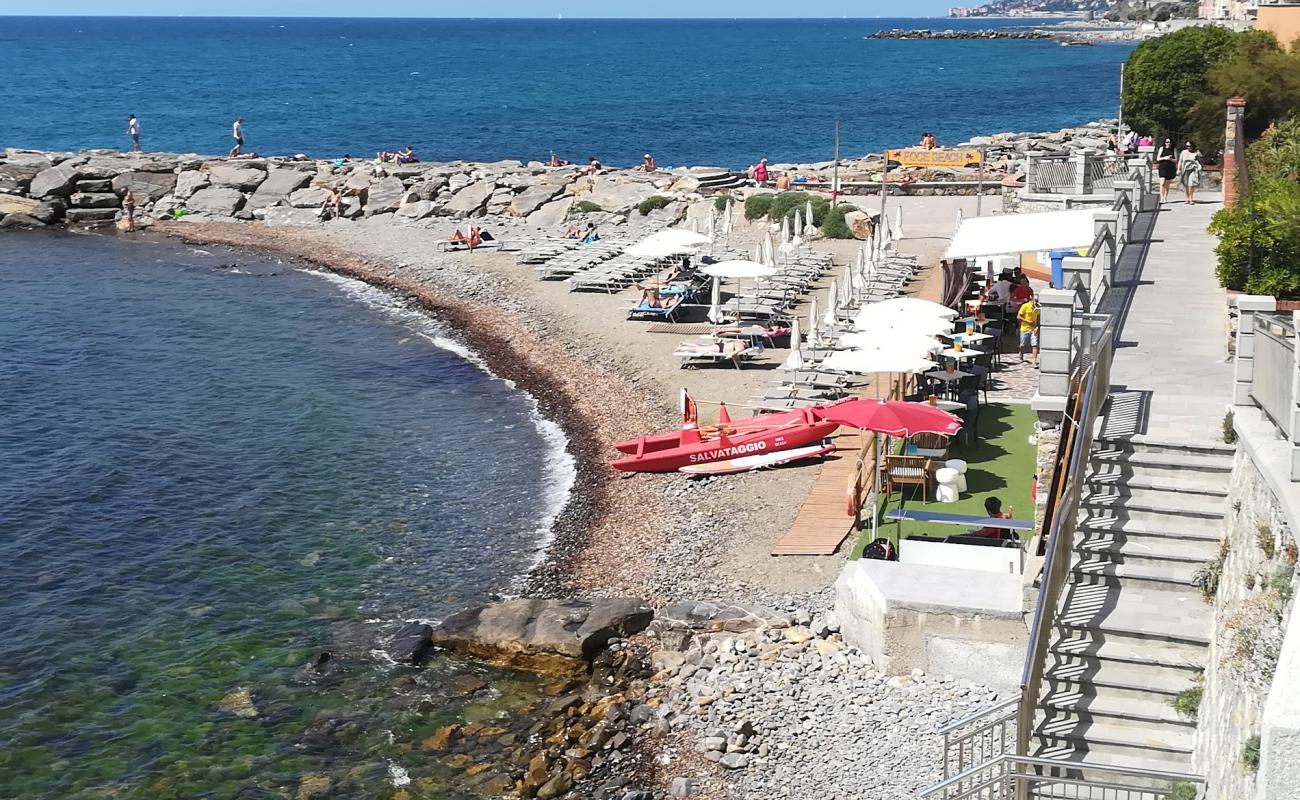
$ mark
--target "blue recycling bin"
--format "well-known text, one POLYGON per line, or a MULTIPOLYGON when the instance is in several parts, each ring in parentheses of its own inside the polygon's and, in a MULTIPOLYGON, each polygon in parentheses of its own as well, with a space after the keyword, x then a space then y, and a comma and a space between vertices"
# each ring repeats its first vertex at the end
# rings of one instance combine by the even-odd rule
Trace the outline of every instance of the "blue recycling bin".
POLYGON ((1077 250, 1054 250, 1050 252, 1051 276, 1051 288, 1063 288, 1063 258, 1078 255, 1077 250))

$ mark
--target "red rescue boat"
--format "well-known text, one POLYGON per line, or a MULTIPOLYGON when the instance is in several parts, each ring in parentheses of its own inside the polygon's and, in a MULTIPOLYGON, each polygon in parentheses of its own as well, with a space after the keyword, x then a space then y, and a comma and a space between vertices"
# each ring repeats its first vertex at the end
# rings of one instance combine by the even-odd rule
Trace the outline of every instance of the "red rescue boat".
POLYGON ((664 437, 647 437, 637 440, 640 446, 627 457, 610 462, 613 468, 624 471, 641 472, 672 472, 688 466, 800 448, 819 442, 837 429, 840 423, 817 418, 812 409, 803 409, 787 423, 746 432, 731 433, 725 424, 720 424, 713 433, 703 433, 693 421, 685 423, 679 433, 671 436, 673 446, 664 446, 664 437))

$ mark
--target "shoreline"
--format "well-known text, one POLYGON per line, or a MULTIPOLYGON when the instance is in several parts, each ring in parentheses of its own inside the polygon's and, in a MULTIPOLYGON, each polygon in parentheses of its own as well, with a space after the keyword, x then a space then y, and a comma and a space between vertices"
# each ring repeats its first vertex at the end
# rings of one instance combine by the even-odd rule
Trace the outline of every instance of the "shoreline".
MULTIPOLYGON (((600 409, 571 387, 577 376, 586 373, 585 381, 597 385, 615 376, 596 375, 587 364, 533 335, 524 321, 491 306, 466 302, 394 273, 392 269, 344 251, 321 252, 318 245, 276 229, 257 230, 247 226, 191 225, 169 226, 158 232, 189 245, 216 245, 293 260, 325 272, 356 280, 414 302, 435 320, 447 325, 453 336, 461 337, 494 376, 509 382, 532 399, 542 417, 555 423, 565 435, 576 473, 572 490, 551 526, 551 542, 544 544, 537 563, 520 580, 520 592, 530 596, 558 596, 587 593, 599 589, 565 564, 571 559, 581 563, 592 536, 622 511, 626 511, 624 493, 611 491, 616 478, 603 463, 616 434, 601 423, 600 409), (598 438, 582 434, 595 431, 607 434, 598 438)), ((648 426, 662 424, 647 409, 637 418, 648 426)), ((626 390, 622 409, 636 408, 637 398, 626 390)))

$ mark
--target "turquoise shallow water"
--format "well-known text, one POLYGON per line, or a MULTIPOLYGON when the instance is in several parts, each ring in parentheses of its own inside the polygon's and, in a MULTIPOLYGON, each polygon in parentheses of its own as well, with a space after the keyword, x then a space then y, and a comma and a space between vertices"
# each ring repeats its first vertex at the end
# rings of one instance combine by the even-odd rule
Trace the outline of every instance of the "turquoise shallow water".
POLYGON ((1003 130, 1049 130, 1117 113, 1119 66, 1132 46, 1061 47, 1053 42, 979 41, 865 41, 870 32, 897 27, 987 28, 1016 24, 1006 20, 416 20, 0 18, 0 68, 7 102, 24 113, 0 115, 0 145, 48 148, 126 147, 126 115, 139 115, 146 149, 215 153, 229 150, 232 119, 245 117, 248 147, 263 154, 364 155, 409 144, 426 160, 546 159, 552 147, 571 161, 595 155, 611 165, 630 165, 651 150, 662 165, 707 164, 741 167, 763 158, 806 161, 832 159, 835 117, 842 118, 845 155, 915 144, 923 130, 935 130, 942 144, 1003 130))
MULTIPOLYGON (((335 797, 376 797, 394 789, 388 769, 438 723, 463 718, 468 700, 450 698, 440 689, 452 674, 470 671, 494 683, 487 699, 507 707, 532 684, 526 678, 440 662, 423 672, 393 667, 370 651, 394 619, 433 618, 508 589, 533 561, 566 476, 553 439, 537 425, 530 399, 434 342, 439 330, 372 289, 233 254, 88 236, 8 235, 0 256, 0 525, 0 797, 270 797, 293 792, 304 774, 333 775, 335 797), (251 690, 259 716, 243 720, 219 709, 221 698, 242 687, 251 690), (324 676, 303 668, 327 650, 334 658, 324 676)), ((422 760, 407 765, 414 777, 433 775, 434 765, 422 760)))

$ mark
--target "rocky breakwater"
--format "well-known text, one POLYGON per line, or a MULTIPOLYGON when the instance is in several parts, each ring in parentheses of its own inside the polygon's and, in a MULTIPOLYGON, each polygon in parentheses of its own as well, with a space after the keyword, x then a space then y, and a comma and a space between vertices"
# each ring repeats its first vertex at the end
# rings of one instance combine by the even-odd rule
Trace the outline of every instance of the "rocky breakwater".
POLYGON ((482 797, 652 799, 651 772, 652 749, 643 746, 641 731, 653 718, 653 710, 644 704, 651 667, 646 647, 627 641, 651 623, 654 611, 637 600, 613 598, 590 601, 519 599, 462 611, 435 625, 412 623, 400 627, 384 645, 391 659, 417 665, 438 651, 538 673, 545 678, 545 697, 524 716, 485 722, 466 720, 440 727, 419 744, 424 757, 437 760, 460 790, 482 797))
POLYGON ((891 29, 878 31, 865 37, 870 40, 1040 40, 1053 38, 1052 34, 1037 30, 961 30, 905 29, 891 29))
POLYGON ((684 217, 688 206, 707 194, 734 188, 736 181, 728 170, 708 167, 685 168, 646 173, 635 170, 608 170, 591 176, 577 168, 511 161, 397 164, 339 160, 319 161, 303 157, 226 159, 161 153, 135 154, 98 150, 75 153, 9 149, 0 158, 0 223, 9 227, 39 227, 64 222, 74 224, 110 224, 121 218, 122 196, 129 187, 136 197, 138 223, 147 225, 152 218, 263 221, 270 225, 310 225, 321 221, 321 206, 335 189, 342 193, 342 218, 388 217, 409 223, 436 217, 460 220, 485 217, 524 220, 541 229, 555 229, 574 211, 603 215, 599 222, 618 223, 640 210, 672 223, 684 217), (654 197, 663 198, 642 209, 642 204, 654 197))

